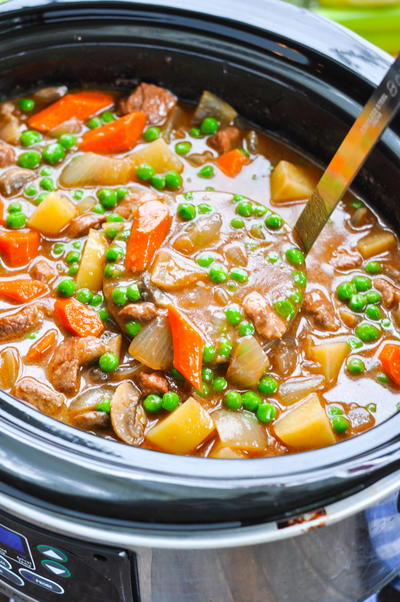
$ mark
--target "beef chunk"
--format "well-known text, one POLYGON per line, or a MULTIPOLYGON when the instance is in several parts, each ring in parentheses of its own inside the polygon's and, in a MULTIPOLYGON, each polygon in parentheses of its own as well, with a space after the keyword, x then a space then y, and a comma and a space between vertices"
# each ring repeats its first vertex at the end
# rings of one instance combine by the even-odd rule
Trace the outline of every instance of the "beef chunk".
POLYGON ((164 376, 157 372, 148 373, 144 372, 141 372, 138 377, 139 384, 141 388, 144 393, 159 393, 163 394, 169 391, 169 387, 168 382, 164 376))
POLYGON ((54 392, 49 386, 42 383, 31 377, 24 377, 17 382, 13 392, 16 397, 33 405, 42 412, 48 415, 53 415, 57 414, 64 404, 64 395, 54 392))
POLYGON ((243 303, 244 310, 254 323, 255 328, 260 336, 261 336, 267 341, 279 338, 287 331, 287 325, 284 320, 279 317, 272 308, 264 297, 259 293, 255 291, 246 296, 243 303))
POLYGON ((233 126, 229 126, 222 129, 213 136, 208 140, 209 144, 218 151, 219 155, 230 151, 238 146, 241 139, 241 134, 239 129, 233 126))
POLYGON ((52 280, 57 274, 57 272, 55 268, 49 264, 46 260, 42 259, 37 262, 32 266, 31 273, 31 277, 36 280, 37 280, 46 284, 52 280))
POLYGON ((156 307, 153 303, 149 302, 142 302, 140 303, 134 303, 126 305, 123 309, 119 311, 118 316, 125 319, 144 321, 148 321, 152 319, 158 315, 158 311, 156 307))
POLYGON ((148 125, 159 125, 163 123, 168 113, 175 105, 177 101, 176 97, 166 89, 152 84, 141 83, 128 97, 120 102, 120 109, 123 114, 131 113, 138 111, 142 111, 146 114, 148 125))
POLYGON ((384 306, 389 309, 398 305, 400 301, 400 290, 392 284, 386 280, 382 278, 378 278, 374 280, 374 287, 381 293, 382 297, 382 301, 384 306))
POLYGON ((73 219, 72 219, 66 231, 65 235, 71 238, 76 238, 88 234, 89 230, 96 227, 105 221, 106 217, 107 216, 92 212, 86 212, 73 219))
POLYGON ((21 190, 28 182, 35 178, 35 174, 32 170, 28 169, 24 169, 18 167, 7 170, 0 177, 0 191, 3 195, 7 196, 11 196, 15 194, 21 190))
POLYGON ((14 163, 15 163, 15 159, 16 157, 14 149, 5 143, 0 141, 0 168, 2 168, 10 165, 14 163))
POLYGON ((108 351, 107 343, 95 337, 86 337, 82 338, 76 337, 70 337, 60 344, 55 351, 48 367, 48 377, 55 389, 68 395, 72 395, 77 392, 80 382, 80 367, 96 360, 104 353, 108 351))
POLYGON ((346 248, 342 248, 337 251, 335 256, 332 262, 335 268, 346 271, 358 267, 362 264, 362 256, 356 251, 352 251, 346 248))
POLYGON ((316 325, 324 330, 335 331, 339 329, 339 324, 335 314, 334 306, 324 293, 320 289, 315 289, 306 293, 303 304, 303 308, 313 319, 316 325))
POLYGON ((44 313, 42 308, 38 304, 34 304, 25 307, 19 311, 15 313, 0 316, 0 342, 15 340, 30 332, 39 328, 43 321, 44 313))

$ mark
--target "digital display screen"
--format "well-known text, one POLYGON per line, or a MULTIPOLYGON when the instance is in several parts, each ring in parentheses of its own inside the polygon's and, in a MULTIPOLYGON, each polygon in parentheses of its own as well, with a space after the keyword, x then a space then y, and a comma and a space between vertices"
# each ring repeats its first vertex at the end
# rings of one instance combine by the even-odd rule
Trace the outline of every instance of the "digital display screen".
POLYGON ((25 548, 24 543, 22 539, 18 534, 7 529, 0 525, 0 543, 18 552, 20 555, 25 556, 25 548))
POLYGON ((26 567, 31 568, 35 568, 28 541, 25 536, 9 528, 2 524, 0 524, 0 553, 6 557, 14 560, 26 567))

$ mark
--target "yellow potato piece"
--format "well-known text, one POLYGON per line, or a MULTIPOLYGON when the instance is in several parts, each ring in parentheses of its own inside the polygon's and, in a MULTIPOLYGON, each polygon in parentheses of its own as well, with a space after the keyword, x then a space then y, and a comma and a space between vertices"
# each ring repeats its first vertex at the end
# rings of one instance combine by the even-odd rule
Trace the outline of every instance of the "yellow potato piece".
POLYGON ((183 164, 173 153, 163 138, 158 138, 158 139, 142 148, 142 149, 130 155, 131 162, 137 167, 142 164, 147 164, 152 166, 156 173, 164 173, 171 170, 180 173, 183 168, 183 164))
POLYGON ((271 174, 270 180, 271 190, 271 201, 278 202, 300 200, 308 198, 317 184, 315 178, 311 176, 307 170, 287 161, 281 160, 274 169, 271 174))
POLYGON ((359 240, 357 246, 363 257, 366 259, 370 257, 387 251, 396 244, 396 239, 393 233, 385 230, 374 230, 359 240))
POLYGON ((29 219, 28 224, 31 228, 35 229, 46 235, 52 236, 58 234, 77 214, 77 208, 68 199, 55 192, 50 192, 35 210, 29 219))
POLYGON ((310 353, 313 360, 321 364, 322 371, 326 379, 327 384, 334 384, 336 381, 340 370, 345 359, 349 352, 349 345, 345 342, 332 342, 311 347, 310 353))
POLYGON ((88 288, 92 291, 97 291, 101 289, 103 280, 103 273, 105 261, 105 256, 108 246, 104 233, 93 229, 89 233, 84 249, 76 280, 78 288, 88 288))
POLYGON ((162 450, 166 452, 178 454, 187 454, 191 452, 213 432, 215 428, 214 422, 208 412, 192 397, 190 397, 167 417, 148 432, 146 436, 147 440, 162 450))
POLYGON ((225 459, 244 459, 245 455, 234 449, 228 446, 223 445, 222 443, 218 443, 218 444, 214 446, 211 452, 208 457, 212 458, 225 459))
POLYGON ((329 420, 324 410, 316 393, 311 393, 301 402, 285 414, 275 423, 274 427, 275 433, 284 444, 291 448, 298 450, 305 450, 323 447, 335 443, 335 436, 329 420))

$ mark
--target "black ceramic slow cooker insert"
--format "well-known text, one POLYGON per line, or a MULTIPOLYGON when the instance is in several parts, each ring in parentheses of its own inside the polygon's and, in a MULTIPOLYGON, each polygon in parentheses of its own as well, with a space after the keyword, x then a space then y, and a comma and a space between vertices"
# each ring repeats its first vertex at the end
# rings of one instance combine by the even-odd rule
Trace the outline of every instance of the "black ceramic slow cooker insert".
MULTIPOLYGON (((306 12, 272 0, 217 3, 205 0, 194 7, 190 1, 171 2, 89 1, 12 1, 0 7, 0 99, 28 93, 38 87, 63 83, 73 87, 117 87, 126 91, 142 80, 167 86, 185 101, 195 103, 203 89, 209 89, 232 104, 246 119, 299 149, 323 167, 330 159, 358 112, 389 65, 389 57, 348 32, 306 12)), ((400 413, 362 435, 331 447, 299 454, 240 462, 176 456, 131 447, 81 432, 52 419, 1 392, 0 490, 7 496, 35 506, 41 512, 56 512, 65 517, 81 517, 104 524, 123 524, 127 521, 163 524, 205 524, 231 522, 246 524, 287 517, 346 497, 400 469, 400 413)), ((400 121, 397 117, 355 181, 354 190, 400 233, 399 187, 400 175, 400 121)))

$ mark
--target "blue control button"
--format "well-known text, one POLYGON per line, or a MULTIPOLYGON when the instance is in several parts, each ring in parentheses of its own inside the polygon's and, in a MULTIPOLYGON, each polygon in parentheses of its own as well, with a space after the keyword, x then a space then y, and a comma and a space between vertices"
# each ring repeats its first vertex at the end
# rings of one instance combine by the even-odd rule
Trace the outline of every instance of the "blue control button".
POLYGON ((50 591, 56 594, 64 594, 64 589, 60 585, 44 577, 34 573, 26 569, 22 568, 23 569, 19 569, 19 573, 26 579, 32 583, 50 591))
POLYGON ((42 566, 52 573, 56 576, 60 577, 67 578, 71 576, 71 574, 67 567, 66 567, 59 563, 51 560, 42 560, 41 562, 42 566))
POLYGON ((0 554, 0 566, 7 569, 11 569, 12 567, 11 563, 2 556, 0 554))
POLYGON ((0 566, 0 577, 4 578, 10 582, 14 585, 18 586, 22 586, 24 585, 24 581, 22 580, 20 576, 7 569, 2 566, 0 566))
POLYGON ((41 544, 36 546, 36 549, 43 555, 52 560, 56 561, 67 562, 69 557, 62 551, 49 545, 41 544))

